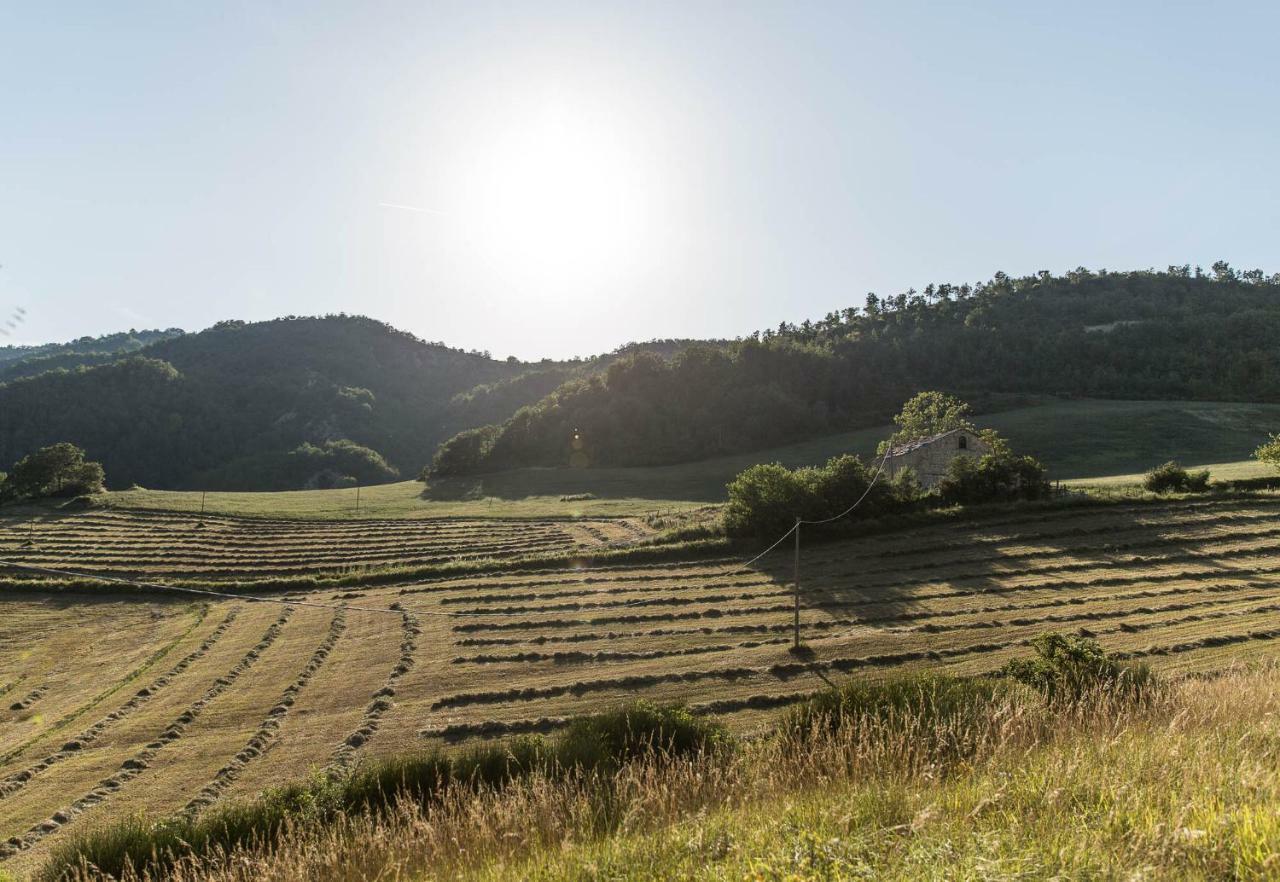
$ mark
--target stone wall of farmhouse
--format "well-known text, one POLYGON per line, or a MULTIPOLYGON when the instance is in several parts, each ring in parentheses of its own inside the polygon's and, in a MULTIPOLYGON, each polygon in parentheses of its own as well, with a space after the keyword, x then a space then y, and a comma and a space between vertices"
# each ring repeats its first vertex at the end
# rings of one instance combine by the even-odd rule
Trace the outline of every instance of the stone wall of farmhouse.
POLYGON ((907 468, 911 468, 925 488, 933 488, 945 475, 951 460, 957 456, 979 457, 989 452, 989 447, 974 433, 958 432, 943 437, 910 451, 888 459, 887 470, 890 477, 907 468), (965 439, 965 447, 960 446, 961 437, 965 439))

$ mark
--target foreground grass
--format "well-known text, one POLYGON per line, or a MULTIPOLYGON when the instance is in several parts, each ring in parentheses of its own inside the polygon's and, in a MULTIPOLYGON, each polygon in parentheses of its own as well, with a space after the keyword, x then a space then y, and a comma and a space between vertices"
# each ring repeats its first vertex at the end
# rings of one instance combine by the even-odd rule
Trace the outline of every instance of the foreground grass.
POLYGON ((1026 689, 997 689, 978 696, 984 713, 928 713, 912 710, 858 718, 834 732, 770 739, 739 750, 628 764, 604 777, 553 779, 536 775, 498 790, 456 792, 427 807, 403 802, 390 813, 344 817, 332 825, 291 827, 270 849, 249 849, 179 868, 172 878, 183 880, 523 879, 538 880, 758 879, 762 880, 1136 878, 1264 879, 1280 877, 1280 733, 1273 724, 1280 709, 1280 667, 1231 671, 1213 680, 1183 680, 1137 706, 1096 698, 1066 707, 1048 707, 1026 689))

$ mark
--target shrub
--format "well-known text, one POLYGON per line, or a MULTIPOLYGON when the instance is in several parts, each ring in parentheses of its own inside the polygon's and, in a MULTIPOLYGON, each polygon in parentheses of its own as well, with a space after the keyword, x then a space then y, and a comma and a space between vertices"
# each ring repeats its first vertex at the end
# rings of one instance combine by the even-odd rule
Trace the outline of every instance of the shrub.
POLYGON ((1006 664, 1003 671, 1007 676, 1036 690, 1050 703, 1072 703, 1087 697, 1116 697, 1130 699, 1147 697, 1157 684, 1155 676, 1146 665, 1123 665, 1109 658, 1097 642, 1088 638, 1046 633, 1035 638, 1031 643, 1036 656, 1029 659, 1016 659, 1006 664))
POLYGON ((613 771, 626 762, 648 755, 673 757, 694 755, 727 747, 732 741, 723 725, 711 720, 695 716, 685 708, 677 706, 661 706, 642 700, 615 710, 573 720, 555 742, 555 760, 562 768, 589 771, 613 771))
POLYGON ((1001 691, 1001 684, 988 678, 964 678, 935 674, 902 674, 881 681, 853 680, 819 693, 791 710, 783 718, 780 729, 788 735, 806 737, 823 732, 833 732, 852 725, 906 723, 923 730, 939 729, 942 722, 976 721, 987 716, 1001 691))
POLYGON ((1203 492, 1207 490, 1210 474, 1208 470, 1189 472, 1176 461, 1169 461, 1147 472, 1143 482, 1145 489, 1156 493, 1179 492, 1203 492))
POLYGON ((1280 469, 1280 434, 1274 434, 1269 437, 1268 442, 1258 447, 1254 453, 1254 457, 1261 462, 1265 463, 1280 469))
POLYGON ((860 516, 873 516, 910 507, 919 497, 919 484, 910 477, 893 481, 878 479, 858 457, 847 454, 831 458, 823 467, 808 467, 791 470, 777 463, 756 465, 739 474, 727 487, 729 502, 725 510, 725 528, 732 535, 776 535, 792 527, 797 516, 809 520, 820 520, 841 514, 861 498, 860 516))
POLYGON ((1047 497, 1051 491, 1042 465, 1032 457, 1014 455, 1005 445, 995 451, 978 458, 958 456, 951 460, 947 473, 937 487, 938 494, 946 502, 954 504, 976 504, 990 502, 1039 499, 1047 497))

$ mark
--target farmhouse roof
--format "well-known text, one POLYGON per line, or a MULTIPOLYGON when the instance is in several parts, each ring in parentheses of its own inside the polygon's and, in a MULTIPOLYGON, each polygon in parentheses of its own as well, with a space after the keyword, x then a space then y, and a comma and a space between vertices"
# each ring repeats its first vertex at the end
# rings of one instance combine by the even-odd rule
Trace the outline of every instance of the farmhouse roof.
POLYGON ((899 456, 933 444, 939 440, 959 432, 967 432, 971 430, 960 428, 956 428, 924 438, 914 440, 894 447, 889 450, 887 455, 891 457, 899 456))

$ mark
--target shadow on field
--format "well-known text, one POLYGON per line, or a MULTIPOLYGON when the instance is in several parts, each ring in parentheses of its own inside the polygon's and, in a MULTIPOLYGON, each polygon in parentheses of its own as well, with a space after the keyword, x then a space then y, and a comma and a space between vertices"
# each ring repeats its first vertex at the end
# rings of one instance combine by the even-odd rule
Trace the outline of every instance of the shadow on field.
MULTIPOLYGON (((918 650, 958 642, 942 638, 960 631, 973 635, 1021 626, 1052 630, 1077 630, 1095 618, 1116 619, 1116 611, 1095 612, 1072 597, 1088 589, 1097 602, 1106 602, 1105 587, 1114 583, 1119 591, 1141 590, 1145 581, 1161 581, 1154 567, 1170 567, 1169 573, 1192 570, 1178 580, 1207 581, 1222 575, 1244 576, 1223 557, 1239 552, 1216 551, 1210 543, 1238 535, 1211 532, 1197 538, 1180 535, 1177 527, 1135 525, 1132 515, 1101 509, 1094 515, 1007 522, 996 528, 1001 541, 990 543, 993 527, 980 524, 953 524, 842 541, 812 541, 802 544, 800 565, 802 638, 819 662, 848 654, 871 629, 891 629, 918 650)), ((793 585, 795 559, 789 542, 756 567, 782 591, 793 585)), ((780 610, 779 621, 791 619, 780 610)), ((1146 602, 1134 598, 1135 609, 1146 602)), ((877 645, 886 646, 882 633, 877 645)))

